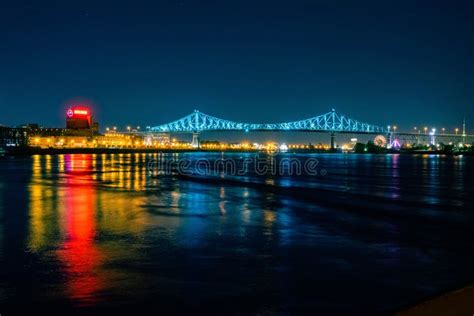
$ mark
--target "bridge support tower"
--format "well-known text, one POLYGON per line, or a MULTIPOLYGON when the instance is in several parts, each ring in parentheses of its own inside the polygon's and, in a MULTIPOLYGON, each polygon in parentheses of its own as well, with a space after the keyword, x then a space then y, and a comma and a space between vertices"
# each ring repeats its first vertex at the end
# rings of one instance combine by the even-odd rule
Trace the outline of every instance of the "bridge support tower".
POLYGON ((391 131, 390 133, 390 129, 387 134, 387 139, 386 146, 389 150, 391 148, 392 144, 393 136, 391 131))
POLYGON ((336 149, 336 134, 333 132, 331 132, 331 149, 334 150, 336 149))
POLYGON ((191 144, 193 148, 198 148, 200 147, 199 134, 200 133, 196 132, 192 134, 192 142, 191 144))
POLYGON ((462 142, 464 146, 466 142, 466 129, 465 116, 463 120, 462 136, 462 142))

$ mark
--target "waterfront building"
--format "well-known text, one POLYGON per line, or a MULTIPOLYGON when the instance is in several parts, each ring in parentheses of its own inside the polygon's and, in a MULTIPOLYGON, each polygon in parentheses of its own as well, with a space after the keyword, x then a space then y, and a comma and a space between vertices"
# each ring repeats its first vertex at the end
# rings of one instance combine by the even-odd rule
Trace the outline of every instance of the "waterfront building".
POLYGON ((19 147, 27 145, 27 130, 22 127, 12 127, 0 126, 0 147, 4 148, 5 147, 19 147))

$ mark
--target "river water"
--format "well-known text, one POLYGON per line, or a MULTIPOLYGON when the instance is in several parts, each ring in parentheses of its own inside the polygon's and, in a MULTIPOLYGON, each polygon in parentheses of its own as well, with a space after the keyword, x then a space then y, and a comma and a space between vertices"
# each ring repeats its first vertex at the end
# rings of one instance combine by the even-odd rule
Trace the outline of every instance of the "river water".
POLYGON ((250 170, 243 175, 219 173, 210 176, 188 173, 184 176, 153 171, 150 162, 187 160, 192 162, 224 158, 235 161, 238 168, 251 154, 214 154, 210 153, 140 154, 99 154, 45 155, 1 158, 0 164, 0 309, 15 311, 34 308, 51 312, 72 309, 85 313, 132 310, 145 305, 158 311, 189 312, 196 308, 213 313, 286 313, 376 314, 392 312, 436 294, 472 283, 474 279, 474 202, 473 157, 430 155, 282 154, 274 156, 262 165, 271 165, 288 158, 302 164, 309 159, 317 161, 315 173, 260 173, 250 170))

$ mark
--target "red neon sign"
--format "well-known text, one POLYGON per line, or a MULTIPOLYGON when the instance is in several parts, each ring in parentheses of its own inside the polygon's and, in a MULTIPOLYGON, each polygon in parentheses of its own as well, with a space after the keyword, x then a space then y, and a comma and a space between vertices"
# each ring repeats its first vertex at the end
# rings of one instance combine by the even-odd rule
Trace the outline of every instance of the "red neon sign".
POLYGON ((76 106, 78 107, 73 107, 68 109, 66 113, 67 117, 71 118, 74 116, 88 116, 90 112, 89 108, 80 106, 76 106))
POLYGON ((81 110, 75 109, 74 112, 75 115, 88 115, 88 111, 86 110, 81 110))

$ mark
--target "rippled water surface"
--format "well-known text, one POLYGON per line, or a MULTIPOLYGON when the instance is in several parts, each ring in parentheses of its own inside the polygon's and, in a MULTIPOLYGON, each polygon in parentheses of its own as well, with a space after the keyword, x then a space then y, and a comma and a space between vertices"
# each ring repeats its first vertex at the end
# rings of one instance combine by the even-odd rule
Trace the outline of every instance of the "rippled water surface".
MULTIPOLYGON (((245 177, 181 177, 173 175, 154 175, 147 170, 152 159, 217 159, 221 154, 153 154, 75 155, 8 157, 0 159, 0 305, 6 309, 20 309, 26 306, 48 309, 75 308, 84 311, 118 311, 145 305, 161 310, 186 311, 195 308, 216 312, 259 313, 327 312, 346 314, 388 313, 438 293, 474 282, 474 200, 473 159, 469 157, 378 155, 282 155, 274 159, 295 158, 302 162, 308 159, 318 159, 319 175, 256 175, 250 172, 245 177)), ((224 154, 240 163, 248 154, 224 154)))

